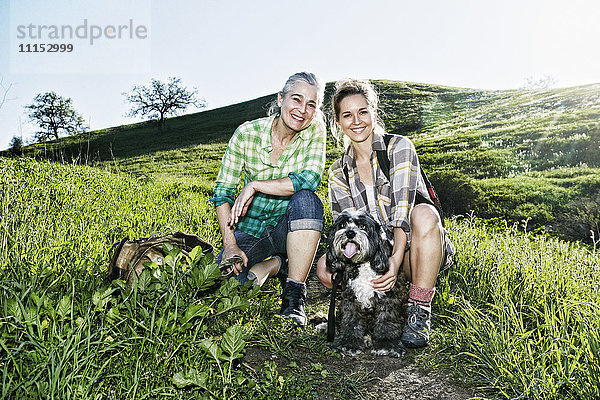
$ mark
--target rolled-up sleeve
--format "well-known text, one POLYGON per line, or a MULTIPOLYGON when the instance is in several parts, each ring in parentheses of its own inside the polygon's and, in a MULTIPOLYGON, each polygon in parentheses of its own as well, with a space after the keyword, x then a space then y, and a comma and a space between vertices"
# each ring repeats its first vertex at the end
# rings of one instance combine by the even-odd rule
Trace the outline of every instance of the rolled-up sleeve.
POLYGON ((322 178, 321 175, 314 171, 310 170, 304 170, 299 173, 291 172, 288 175, 292 182, 294 188, 294 192, 298 192, 300 190, 307 189, 313 191, 317 189, 320 182, 322 178))
POLYGON ((234 133, 230 140, 223 156, 220 170, 217 178, 215 187, 213 191, 213 196, 208 200, 214 203, 215 207, 227 203, 233 204, 235 199, 235 193, 236 187, 240 179, 244 164, 244 158, 243 131, 238 128, 234 133))
POLYGON ((326 132, 322 124, 317 122, 315 125, 308 128, 307 137, 304 141, 303 145, 304 159, 302 163, 302 170, 294 172, 290 172, 288 175, 292 181, 295 192, 305 189, 316 191, 321 181, 325 165, 326 132))

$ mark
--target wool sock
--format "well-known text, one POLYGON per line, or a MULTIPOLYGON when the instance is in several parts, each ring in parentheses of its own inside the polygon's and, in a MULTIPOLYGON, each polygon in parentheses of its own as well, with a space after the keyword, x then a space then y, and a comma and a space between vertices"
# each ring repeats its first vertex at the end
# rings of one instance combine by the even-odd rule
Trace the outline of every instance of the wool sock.
POLYGON ((411 283, 410 282, 409 289, 409 298, 408 300, 409 304, 416 304, 420 305, 422 309, 426 310, 431 314, 431 308, 432 300, 436 291, 435 287, 430 289, 422 288, 411 283))

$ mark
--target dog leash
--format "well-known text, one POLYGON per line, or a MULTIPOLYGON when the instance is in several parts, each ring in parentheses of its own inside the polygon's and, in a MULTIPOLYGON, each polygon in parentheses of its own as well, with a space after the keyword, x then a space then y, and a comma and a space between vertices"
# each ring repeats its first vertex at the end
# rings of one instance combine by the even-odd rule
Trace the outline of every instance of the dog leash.
POLYGON ((337 290, 339 284, 343 278, 343 272, 336 272, 332 279, 332 290, 330 303, 328 315, 327 330, 327 339, 330 343, 334 340, 335 334, 335 312, 336 302, 335 302, 337 290))

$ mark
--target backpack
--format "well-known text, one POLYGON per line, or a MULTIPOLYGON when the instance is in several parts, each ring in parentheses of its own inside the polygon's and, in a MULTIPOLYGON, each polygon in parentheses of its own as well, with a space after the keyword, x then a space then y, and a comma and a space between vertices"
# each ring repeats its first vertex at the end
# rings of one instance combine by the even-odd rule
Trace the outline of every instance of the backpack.
POLYGON ((166 255, 163 250, 164 244, 170 244, 180 249, 186 257, 192 249, 198 246, 201 246, 203 254, 213 253, 213 246, 199 237, 195 235, 186 234, 182 232, 176 232, 159 237, 160 233, 148 237, 135 240, 123 239, 119 242, 114 244, 111 250, 112 254, 108 268, 108 277, 110 280, 119 279, 125 280, 131 286, 134 278, 133 273, 139 277, 144 268, 144 263, 149 262, 154 262, 160 265, 166 255))
MULTIPOLYGON (((442 207, 438 195, 422 167, 420 167, 420 172, 428 192, 431 199, 431 202, 417 192, 416 203, 428 203, 434 206, 439 213, 442 224, 444 227, 444 220, 442 207)), ((376 154, 379 166, 389 182, 390 176, 390 161, 387 152, 387 148, 391 139, 400 135, 390 134, 385 134, 383 138, 384 139, 385 149, 376 151, 376 154)), ((349 177, 347 169, 343 169, 346 180, 349 181, 349 177)))
MULTIPOLYGON (((384 141, 386 149, 376 151, 379 165, 389 182, 390 161, 387 154, 387 147, 392 138, 400 135, 390 134, 384 134, 384 141)), ((420 165, 420 172, 433 205, 437 210, 440 216, 442 222, 442 226, 444 226, 444 220, 442 207, 438 195, 422 167, 420 165)), ((422 202, 431 203, 417 192, 417 201, 422 202)))

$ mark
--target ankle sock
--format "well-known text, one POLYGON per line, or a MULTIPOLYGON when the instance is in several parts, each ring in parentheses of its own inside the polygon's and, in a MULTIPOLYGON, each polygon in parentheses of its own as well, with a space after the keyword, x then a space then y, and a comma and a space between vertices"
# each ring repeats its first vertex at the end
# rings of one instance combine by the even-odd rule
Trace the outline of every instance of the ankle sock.
POLYGON ((306 286, 305 282, 300 282, 290 278, 288 278, 287 277, 286 282, 292 282, 298 285, 306 286))
POLYGON ((430 289, 420 287, 410 283, 409 290, 409 298, 408 300, 409 304, 417 304, 421 306, 421 308, 426 310, 431 313, 431 308, 432 300, 434 296, 435 292, 435 287, 430 289))

